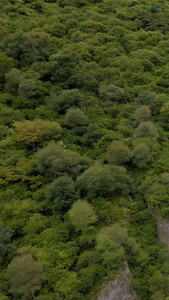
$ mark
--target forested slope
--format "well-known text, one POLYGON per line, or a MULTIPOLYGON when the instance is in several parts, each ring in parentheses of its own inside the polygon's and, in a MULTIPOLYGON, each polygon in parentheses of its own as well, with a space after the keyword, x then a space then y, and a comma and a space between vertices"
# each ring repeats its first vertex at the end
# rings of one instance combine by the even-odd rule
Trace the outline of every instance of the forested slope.
POLYGON ((166 220, 169 216, 169 31, 169 3, 165 0, 147 1, 138 0, 0 0, 0 211, 0 300, 32 299, 43 300, 95 300, 104 286, 116 277, 119 270, 127 263, 133 276, 131 288, 143 300, 167 300, 169 296, 169 249, 158 240, 157 219, 166 220))

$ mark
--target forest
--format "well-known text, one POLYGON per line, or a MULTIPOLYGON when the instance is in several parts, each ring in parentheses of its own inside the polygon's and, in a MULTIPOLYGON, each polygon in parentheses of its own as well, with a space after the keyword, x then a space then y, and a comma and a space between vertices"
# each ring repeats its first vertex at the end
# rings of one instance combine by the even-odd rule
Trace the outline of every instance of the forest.
POLYGON ((132 274, 131 288, 141 300, 169 300, 169 243, 161 242, 158 232, 158 219, 166 222, 169 218, 169 14, 169 1, 163 0, 0 0, 0 7, 0 300, 96 300, 103 287, 116 278, 119 271, 127 264, 132 274))

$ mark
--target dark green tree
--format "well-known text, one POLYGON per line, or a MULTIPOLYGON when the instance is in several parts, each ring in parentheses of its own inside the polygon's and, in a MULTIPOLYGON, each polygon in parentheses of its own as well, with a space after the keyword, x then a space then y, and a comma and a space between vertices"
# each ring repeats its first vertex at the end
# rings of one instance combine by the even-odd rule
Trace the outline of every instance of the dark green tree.
POLYGON ((46 191, 46 199, 53 202, 54 210, 59 212, 63 212, 67 211, 72 203, 77 197, 75 189, 74 182, 71 177, 67 176, 69 175, 64 175, 54 180, 48 187, 46 191))
POLYGON ((98 235, 96 248, 97 250, 101 255, 104 262, 107 266, 109 268, 116 269, 120 267, 125 259, 126 255, 126 253, 124 245, 126 244, 127 240, 127 232, 126 228, 120 227, 119 225, 115 224, 111 226, 106 228, 103 228, 98 235))
POLYGON ((5 91, 7 91, 7 92, 12 94, 13 95, 17 96, 18 95, 18 91, 21 75, 22 77, 23 72, 20 70, 16 68, 12 68, 10 71, 5 74, 5 91))
POLYGON ((129 161, 130 161, 131 155, 130 149, 129 149, 127 145, 126 145, 121 141, 113 141, 111 145, 108 148, 106 155, 106 160, 107 160, 109 164, 114 164, 121 165, 129 161))
POLYGON ((99 197, 110 197, 114 195, 115 194, 127 194, 130 190, 131 184, 131 180, 127 173, 126 169, 122 167, 105 165, 95 165, 90 168, 77 178, 76 185, 77 188, 80 192, 82 197, 85 197, 90 200, 99 197))
POLYGON ((73 109, 72 107, 71 109, 69 109, 65 117, 65 123, 71 130, 73 134, 77 135, 81 135, 85 133, 87 128, 88 120, 87 116, 83 113, 83 111, 78 108, 73 109))
POLYGON ((11 239, 13 235, 14 231, 9 228, 5 227, 3 227, 1 223, 0 226, 0 261, 1 263, 4 258, 14 247, 11 243, 11 239))
POLYGON ((77 53, 69 49, 66 50, 62 51, 61 50, 58 54, 50 56, 50 64, 51 80, 54 82, 61 84, 61 85, 64 89, 75 88, 77 87, 77 76, 78 72, 81 68, 81 64, 80 57, 77 53))
POLYGON ((48 220, 46 216, 44 216, 39 213, 36 213, 32 214, 32 215, 24 228, 24 233, 32 235, 34 234, 38 234, 42 232, 42 231, 46 229, 48 220))
POLYGON ((22 66, 22 67, 29 66, 34 63, 38 61, 43 61, 48 59, 50 55, 51 51, 51 39, 49 35, 41 30, 36 28, 31 31, 26 33, 21 30, 17 30, 16 32, 9 35, 4 39, 3 48, 9 56, 13 58, 16 62, 19 67, 22 66))
POLYGON ((101 85, 99 89, 99 96, 102 100, 103 102, 108 104, 109 103, 119 103, 123 102, 125 94, 123 89, 114 85, 115 84, 112 84, 108 85, 101 85))
POLYGON ((73 89, 71 90, 63 90, 61 94, 59 95, 53 91, 51 91, 49 98, 48 97, 46 101, 47 105, 59 113, 64 113, 71 107, 80 107, 85 105, 85 98, 84 94, 77 89, 73 89))
POLYGON ((89 162, 86 158, 81 156, 77 153, 69 150, 64 149, 63 147, 58 144, 50 143, 47 147, 39 151, 38 155, 37 156, 37 168, 39 172, 45 176, 48 180, 67 174, 72 177, 75 178, 89 166, 89 162))
POLYGON ((0 90, 2 90, 4 86, 5 82, 5 75, 13 66, 14 68, 14 64, 13 59, 5 55, 5 53, 0 53, 0 68, 1 72, 0 77, 0 90))
POLYGON ((87 132, 84 134, 83 139, 83 143, 86 145, 90 145, 95 142, 96 142, 104 136, 104 131, 95 123, 90 123, 88 127, 87 128, 87 132))

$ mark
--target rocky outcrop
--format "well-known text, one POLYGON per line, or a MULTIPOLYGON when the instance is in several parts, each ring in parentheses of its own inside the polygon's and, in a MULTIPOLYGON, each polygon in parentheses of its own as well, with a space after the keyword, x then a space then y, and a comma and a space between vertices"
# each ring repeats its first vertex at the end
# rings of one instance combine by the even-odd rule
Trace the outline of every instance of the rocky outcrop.
POLYGON ((151 214, 155 219, 157 223, 157 228, 158 238, 159 242, 161 242, 165 244, 167 247, 169 244, 169 220, 163 220, 156 212, 152 211, 151 210, 151 214))
POLYGON ((115 280, 111 281, 107 286, 103 288, 100 294, 97 298, 96 300, 136 300, 140 299, 134 292, 130 290, 130 284, 132 276, 127 264, 125 264, 125 268, 124 269, 119 271, 118 275, 115 280))
POLYGON ((168 246, 169 244, 169 221, 167 220, 163 220, 160 218, 158 218, 157 228, 159 241, 163 243, 168 246))

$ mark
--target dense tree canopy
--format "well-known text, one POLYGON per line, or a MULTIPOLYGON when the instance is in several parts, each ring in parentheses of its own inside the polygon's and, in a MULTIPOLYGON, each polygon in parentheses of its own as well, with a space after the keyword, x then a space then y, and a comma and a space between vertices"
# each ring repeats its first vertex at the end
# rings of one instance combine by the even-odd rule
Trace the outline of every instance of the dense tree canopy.
POLYGON ((169 271, 168 264, 168 231, 160 236, 160 230, 168 229, 169 205, 169 144, 168 140, 169 118, 169 5, 167 0, 146 1, 142 0, 56 0, 0 0, 0 181, 0 299, 5 300, 35 299, 40 300, 96 300, 103 286, 115 279, 119 270, 127 264, 132 274, 130 288, 142 300, 156 299, 168 300, 169 271))

